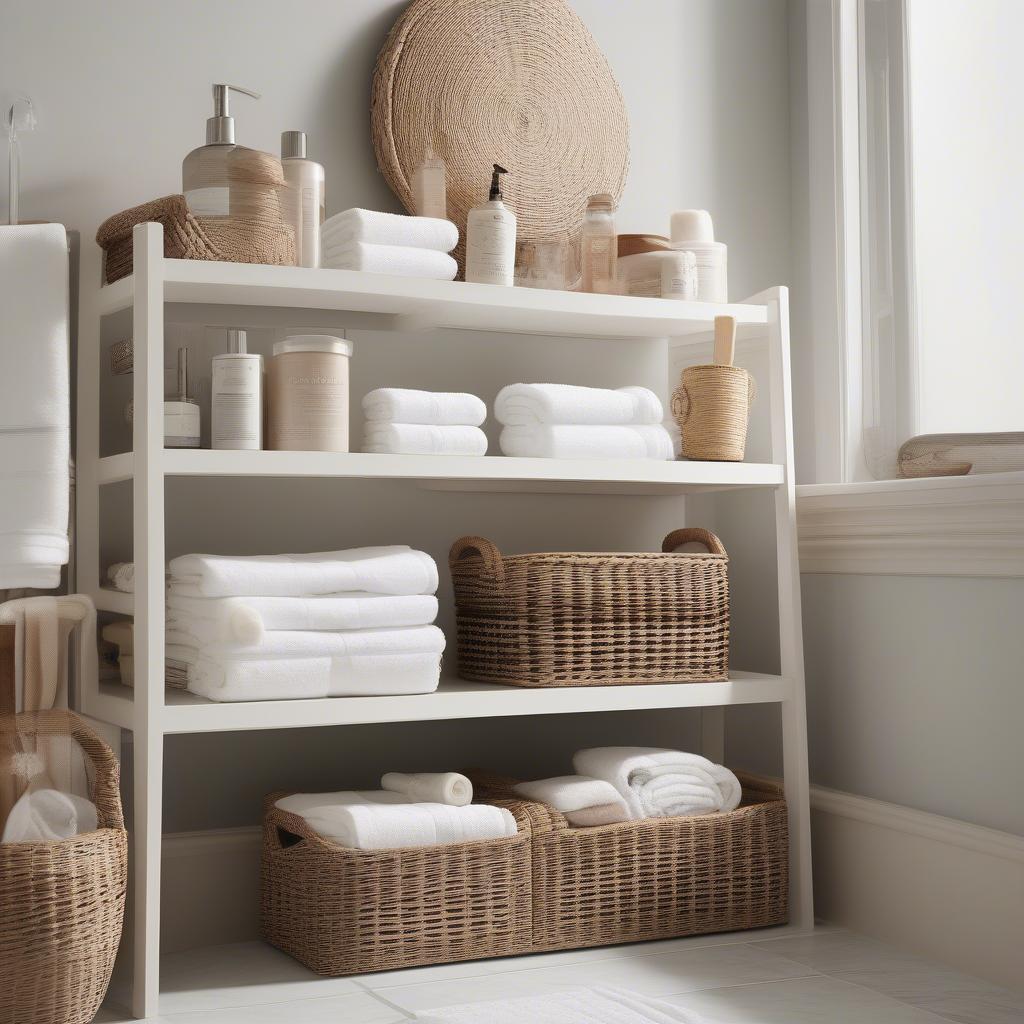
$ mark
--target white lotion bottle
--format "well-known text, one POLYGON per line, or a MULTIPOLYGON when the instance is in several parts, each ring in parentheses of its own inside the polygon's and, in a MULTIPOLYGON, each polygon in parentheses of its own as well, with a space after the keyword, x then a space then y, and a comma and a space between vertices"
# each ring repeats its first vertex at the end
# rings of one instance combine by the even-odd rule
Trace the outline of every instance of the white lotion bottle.
POLYGON ((467 282, 512 286, 514 282, 515 247, 516 241, 516 216, 503 203, 499 175, 509 173, 498 164, 494 164, 488 201, 470 210, 467 219, 467 249, 465 278, 467 282))
POLYGON ((281 136, 281 161, 287 188, 284 198, 284 211, 286 223, 292 228, 295 236, 296 266, 318 268, 321 261, 321 227, 325 214, 325 171, 322 165, 306 158, 306 134, 301 131, 284 131, 281 136))
POLYGON ((239 450, 260 450, 262 446, 262 402, 263 378, 262 357, 257 354, 249 354, 246 349, 246 331, 228 330, 228 351, 212 358, 211 433, 211 448, 216 449, 239 450))

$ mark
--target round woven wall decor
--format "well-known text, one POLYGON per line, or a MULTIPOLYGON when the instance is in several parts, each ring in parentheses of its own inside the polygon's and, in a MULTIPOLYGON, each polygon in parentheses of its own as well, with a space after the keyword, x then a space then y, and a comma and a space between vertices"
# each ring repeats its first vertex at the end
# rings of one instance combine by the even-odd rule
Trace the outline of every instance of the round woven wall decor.
POLYGON ((413 0, 393 27, 376 63, 372 95, 371 122, 376 159, 384 176, 407 210, 413 212, 411 177, 430 146, 446 163, 448 216, 460 229, 460 245, 454 254, 463 270, 467 211, 487 199, 492 163, 505 167, 504 201, 517 215, 517 238, 533 242, 565 231, 577 243, 588 197, 605 191, 620 200, 628 170, 628 122, 623 98, 607 61, 581 20, 564 0, 413 0))

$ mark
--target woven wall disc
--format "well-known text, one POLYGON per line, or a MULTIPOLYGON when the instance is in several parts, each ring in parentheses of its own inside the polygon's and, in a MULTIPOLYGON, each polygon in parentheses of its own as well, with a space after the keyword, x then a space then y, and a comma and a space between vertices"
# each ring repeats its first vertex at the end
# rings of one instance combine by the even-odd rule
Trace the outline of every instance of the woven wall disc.
POLYGON ((516 214, 519 240, 539 240, 564 231, 577 241, 588 196, 604 192, 621 199, 628 169, 628 122, 623 98, 607 61, 581 20, 563 0, 413 0, 393 27, 377 61, 373 84, 371 122, 374 147, 380 170, 407 210, 412 211, 411 177, 430 145, 446 161, 448 214, 460 229, 460 245, 455 254, 463 269, 467 210, 486 200, 493 162, 508 168, 504 200, 516 214))

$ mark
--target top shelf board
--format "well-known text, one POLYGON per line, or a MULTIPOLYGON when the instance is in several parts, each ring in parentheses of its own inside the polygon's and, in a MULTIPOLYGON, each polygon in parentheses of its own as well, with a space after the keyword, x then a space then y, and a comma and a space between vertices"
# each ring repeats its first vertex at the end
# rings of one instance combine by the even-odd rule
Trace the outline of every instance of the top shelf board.
MULTIPOLYGON (((751 304, 723 304, 611 295, 603 295, 406 278, 349 271, 168 259, 160 261, 165 303, 215 305, 375 314, 385 318, 379 326, 388 329, 452 329, 613 339, 677 338, 708 334, 717 315, 735 316, 740 338, 763 335, 767 319, 767 306, 751 304)), ((132 275, 100 289, 99 314, 113 314, 132 307, 136 283, 132 275)))

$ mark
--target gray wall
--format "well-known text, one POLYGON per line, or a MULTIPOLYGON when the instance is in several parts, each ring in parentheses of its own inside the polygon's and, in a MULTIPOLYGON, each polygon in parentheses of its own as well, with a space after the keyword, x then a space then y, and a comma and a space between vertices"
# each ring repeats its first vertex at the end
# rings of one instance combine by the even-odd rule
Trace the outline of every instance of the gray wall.
MULTIPOLYGON (((0 40, 0 91, 23 89, 36 101, 40 129, 23 144, 23 216, 62 220, 82 232, 85 273, 98 280, 99 252, 90 241, 101 219, 120 209, 180 189, 180 160, 203 139, 212 81, 236 82, 262 91, 264 99, 235 103, 238 142, 275 152, 280 129, 306 129, 311 155, 326 165, 328 214, 353 205, 398 210, 375 166, 368 127, 369 85, 375 56, 403 4, 394 0, 345 0, 162 2, 158 0, 7 0, 0 40)), ((618 229, 667 233, 669 213, 678 207, 706 207, 713 212, 719 237, 729 243, 730 290, 736 299, 790 279, 789 75, 786 0, 651 0, 627 6, 615 0, 575 0, 573 5, 605 51, 622 88, 631 120, 631 169, 618 229)), ((397 485, 308 485, 298 501, 291 485, 188 483, 173 484, 168 493, 169 553, 200 549, 252 550, 260 535, 289 550, 389 539, 421 544, 439 559, 461 532, 487 533, 509 550, 650 547, 681 520, 682 508, 671 500, 432 494, 397 485), (256 507, 264 520, 257 529, 246 517, 256 507), (538 501, 546 501, 544 517, 533 516, 538 501)), ((474 763, 519 772, 564 772, 569 751, 590 741, 696 744, 696 715, 660 713, 452 723, 172 738, 167 743, 165 828, 170 831, 255 822, 262 793, 277 786, 327 787, 370 783, 381 767, 427 767, 474 763)), ((458 374, 445 376, 422 337, 356 338, 352 392, 385 383, 473 389, 490 398, 499 384, 541 374, 544 341, 463 336, 443 340, 458 374)), ((565 354, 550 378, 597 384, 646 383, 663 388, 663 346, 547 346, 565 354)), ((125 505, 111 487, 102 545, 109 557, 127 555, 125 505)), ((108 381, 106 394, 115 420, 123 398, 108 381)), ((775 732, 769 721, 763 737, 752 736, 755 749, 775 732)))

